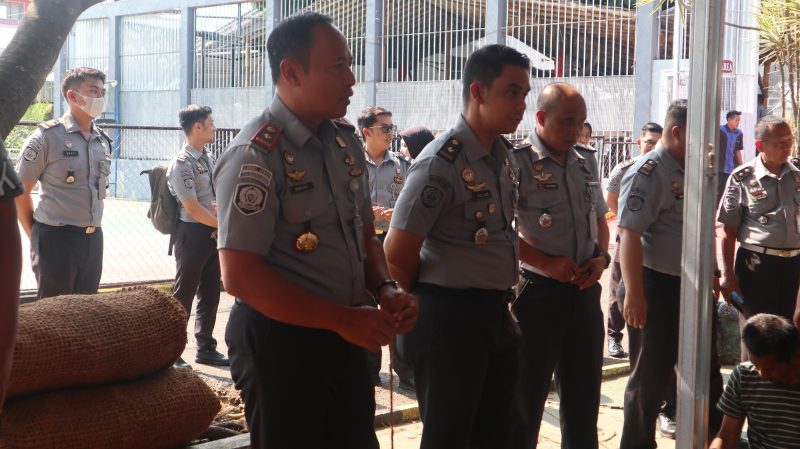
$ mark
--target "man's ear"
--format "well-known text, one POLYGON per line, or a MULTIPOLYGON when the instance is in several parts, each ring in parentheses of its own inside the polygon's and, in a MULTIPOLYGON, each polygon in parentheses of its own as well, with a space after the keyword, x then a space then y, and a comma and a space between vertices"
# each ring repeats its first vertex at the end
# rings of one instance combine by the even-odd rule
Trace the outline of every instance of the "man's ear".
POLYGON ((362 128, 362 135, 364 138, 365 139, 369 137, 371 137, 371 132, 372 130, 366 127, 364 128, 362 128))
POLYGON ((280 72, 281 76, 290 86, 299 87, 300 83, 300 76, 303 69, 301 65, 295 60, 291 58, 284 58, 280 64, 280 72))
POLYGON ((544 126, 546 117, 546 112, 542 110, 537 110, 536 113, 537 124, 542 127, 544 126))
POLYGON ((469 85, 470 96, 479 104, 484 104, 484 95, 483 86, 480 82, 474 81, 469 85))
POLYGON ((756 139, 755 141, 755 145, 756 149, 760 152, 763 152, 763 141, 761 140, 756 139))

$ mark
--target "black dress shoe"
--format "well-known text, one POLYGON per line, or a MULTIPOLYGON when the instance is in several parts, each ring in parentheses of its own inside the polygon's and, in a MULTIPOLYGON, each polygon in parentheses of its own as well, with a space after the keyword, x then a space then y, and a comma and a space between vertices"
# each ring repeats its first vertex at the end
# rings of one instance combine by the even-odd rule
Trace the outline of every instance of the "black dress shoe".
POLYGON ((413 377, 409 378, 400 378, 399 383, 399 388, 404 390, 415 391, 415 385, 413 377))
POLYGON ((174 362, 174 367, 180 369, 192 369, 192 367, 180 357, 174 362))
POLYGON ((202 364, 216 366, 230 366, 230 362, 228 358, 224 355, 215 349, 210 349, 202 351, 198 350, 196 356, 195 362, 202 364))
POLYGON ((609 338, 608 343, 608 352, 610 357, 617 358, 624 358, 629 355, 625 352, 619 339, 609 338))
POLYGON ((370 375, 373 386, 377 387, 382 385, 380 384, 382 384, 380 375, 378 374, 380 373, 374 373, 370 375))
POLYGON ((674 419, 660 412, 657 419, 657 428, 660 435, 666 438, 675 439, 676 429, 676 424, 674 419))

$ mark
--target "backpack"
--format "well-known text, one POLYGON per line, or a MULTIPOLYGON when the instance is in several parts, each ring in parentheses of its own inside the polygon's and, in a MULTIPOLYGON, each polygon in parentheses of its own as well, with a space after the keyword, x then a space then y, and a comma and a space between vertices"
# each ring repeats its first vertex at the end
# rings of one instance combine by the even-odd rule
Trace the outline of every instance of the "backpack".
POLYGON ((147 215, 156 229, 163 234, 172 234, 176 225, 180 208, 180 204, 176 198, 170 193, 167 181, 167 165, 159 165, 147 170, 142 171, 140 175, 147 173, 149 177, 149 183, 151 191, 151 200, 149 209, 147 215))

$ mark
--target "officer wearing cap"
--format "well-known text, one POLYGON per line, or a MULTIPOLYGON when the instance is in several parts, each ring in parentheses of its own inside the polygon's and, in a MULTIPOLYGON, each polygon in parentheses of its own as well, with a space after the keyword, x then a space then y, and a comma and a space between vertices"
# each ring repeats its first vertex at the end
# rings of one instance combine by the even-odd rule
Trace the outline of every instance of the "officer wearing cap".
MULTIPOLYGON (((389 150, 396 128, 392 121, 392 113, 379 106, 366 107, 356 119, 363 141, 369 179, 369 190, 372 202, 375 231, 382 242, 386 235, 394 206, 405 181, 411 161, 403 155, 389 150)), ((396 356, 393 342, 390 346, 393 367, 400 379, 400 386, 405 389, 413 389, 413 370, 407 363, 396 356)), ((382 361, 381 351, 368 354, 368 362, 373 382, 377 387, 381 382, 379 374, 382 361)))
POLYGON ((385 246, 392 273, 404 287, 413 288, 420 301, 420 320, 413 330, 399 339, 398 351, 412 363, 423 425, 421 448, 507 447, 512 417, 518 366, 518 331, 509 311, 510 288, 517 282, 517 236, 513 224, 517 204, 519 172, 508 149, 512 147, 500 134, 513 133, 524 115, 526 95, 529 91, 529 59, 516 51, 503 45, 489 45, 475 51, 467 60, 462 81, 464 109, 454 126, 426 147, 416 160, 395 208, 385 246))
POLYGON ((537 99, 537 127, 529 136, 530 145, 514 151, 520 170, 520 200, 519 215, 521 268, 525 280, 512 308, 522 330, 524 362, 520 384, 520 396, 524 421, 520 427, 520 447, 535 447, 545 403, 554 370, 561 400, 563 445, 571 447, 592 447, 597 445, 597 426, 603 353, 602 346, 604 329, 600 304, 601 287, 598 280, 611 261, 607 252, 609 233, 605 217, 607 207, 603 198, 594 151, 577 144, 587 113, 584 98, 570 85, 558 83, 544 87, 537 99))
POLYGON ((83 67, 67 70, 60 89, 69 106, 69 110, 62 118, 42 123, 25 141, 17 168, 19 177, 25 186, 25 192, 16 199, 20 223, 31 241, 32 266, 38 283, 38 298, 74 293, 89 294, 97 292, 102 271, 103 241, 101 223, 110 167, 110 138, 94 124, 93 119, 99 116, 104 107, 105 74, 95 69, 83 67), (39 203, 34 211, 31 192, 38 181, 40 185, 39 203))
POLYGON ((738 304, 745 319, 759 313, 775 314, 791 319, 795 309, 797 293, 800 282, 800 170, 789 160, 794 142, 791 128, 785 120, 777 116, 766 116, 757 123, 755 130, 755 143, 758 153, 755 158, 734 170, 728 180, 718 212, 718 221, 724 224, 724 236, 722 241, 723 265, 721 285, 724 298, 731 303, 731 293, 735 291, 743 296, 744 304, 738 304), (737 240, 739 248, 734 261, 734 251, 737 240))
MULTIPOLYGON (((619 201, 620 256, 625 291, 623 314, 627 322, 632 357, 637 357, 625 391, 623 426, 621 448, 655 448, 655 425, 661 403, 669 387, 669 379, 677 361, 679 332, 684 183, 684 167, 686 144, 687 100, 678 100, 671 104, 666 114, 664 132, 656 148, 640 158, 629 170, 623 179, 619 201)), ((722 381, 716 356, 716 339, 712 337, 712 351, 710 377, 710 404, 716 404, 722 390, 722 381)), ((719 413, 712 408, 709 423, 709 435, 714 436, 721 420, 719 413)), ((712 309, 714 336, 716 332, 716 308, 709 304, 712 309)))
POLYGON ((17 224, 16 207, 12 199, 23 192, 23 187, 17 177, 4 146, 0 139, 0 229, 3 233, 3 243, 4 253, 0 261, 0 414, 2 414, 3 405, 7 389, 7 381, 10 377, 11 363, 17 325, 17 312, 19 301, 19 288, 22 262, 21 257, 22 252, 17 224))
MULTIPOLYGON (((183 146, 170 163, 167 170, 168 187, 181 205, 178 219, 172 237, 176 262, 176 275, 173 294, 190 314, 195 293, 198 299, 195 321, 195 337, 197 341, 196 363, 220 366, 230 365, 228 359, 216 349, 217 343, 213 335, 220 295, 220 271, 216 243, 216 230, 218 226, 216 215, 216 198, 212 182, 213 160, 205 149, 205 145, 212 143, 215 137, 215 129, 211 107, 192 104, 178 112, 180 124, 186 136, 183 146)), ((175 363, 176 367, 191 368, 183 359, 179 358, 175 363)))
POLYGON ((379 448, 374 429, 375 399, 367 368, 364 348, 374 351, 414 325, 417 307, 415 298, 401 289, 389 276, 381 243, 375 236, 364 154, 352 125, 330 119, 344 116, 355 80, 350 68, 353 58, 341 33, 333 26, 331 17, 316 13, 304 13, 289 17, 275 27, 266 42, 277 93, 269 108, 245 126, 218 160, 214 175, 218 204, 220 262, 226 290, 237 297, 226 330, 232 377, 242 394, 253 448, 313 448, 326 447, 379 448), (368 305, 378 302, 380 309, 368 305))

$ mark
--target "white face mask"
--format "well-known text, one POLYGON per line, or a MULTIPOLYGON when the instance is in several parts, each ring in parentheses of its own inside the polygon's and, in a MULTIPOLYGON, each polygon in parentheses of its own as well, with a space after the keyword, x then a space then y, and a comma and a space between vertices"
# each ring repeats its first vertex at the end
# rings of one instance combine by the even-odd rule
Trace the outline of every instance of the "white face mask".
POLYGON ((105 106, 105 98, 103 97, 97 98, 84 96, 74 91, 75 96, 76 95, 82 98, 85 104, 81 105, 76 103, 80 109, 81 109, 94 119, 102 113, 105 106))

